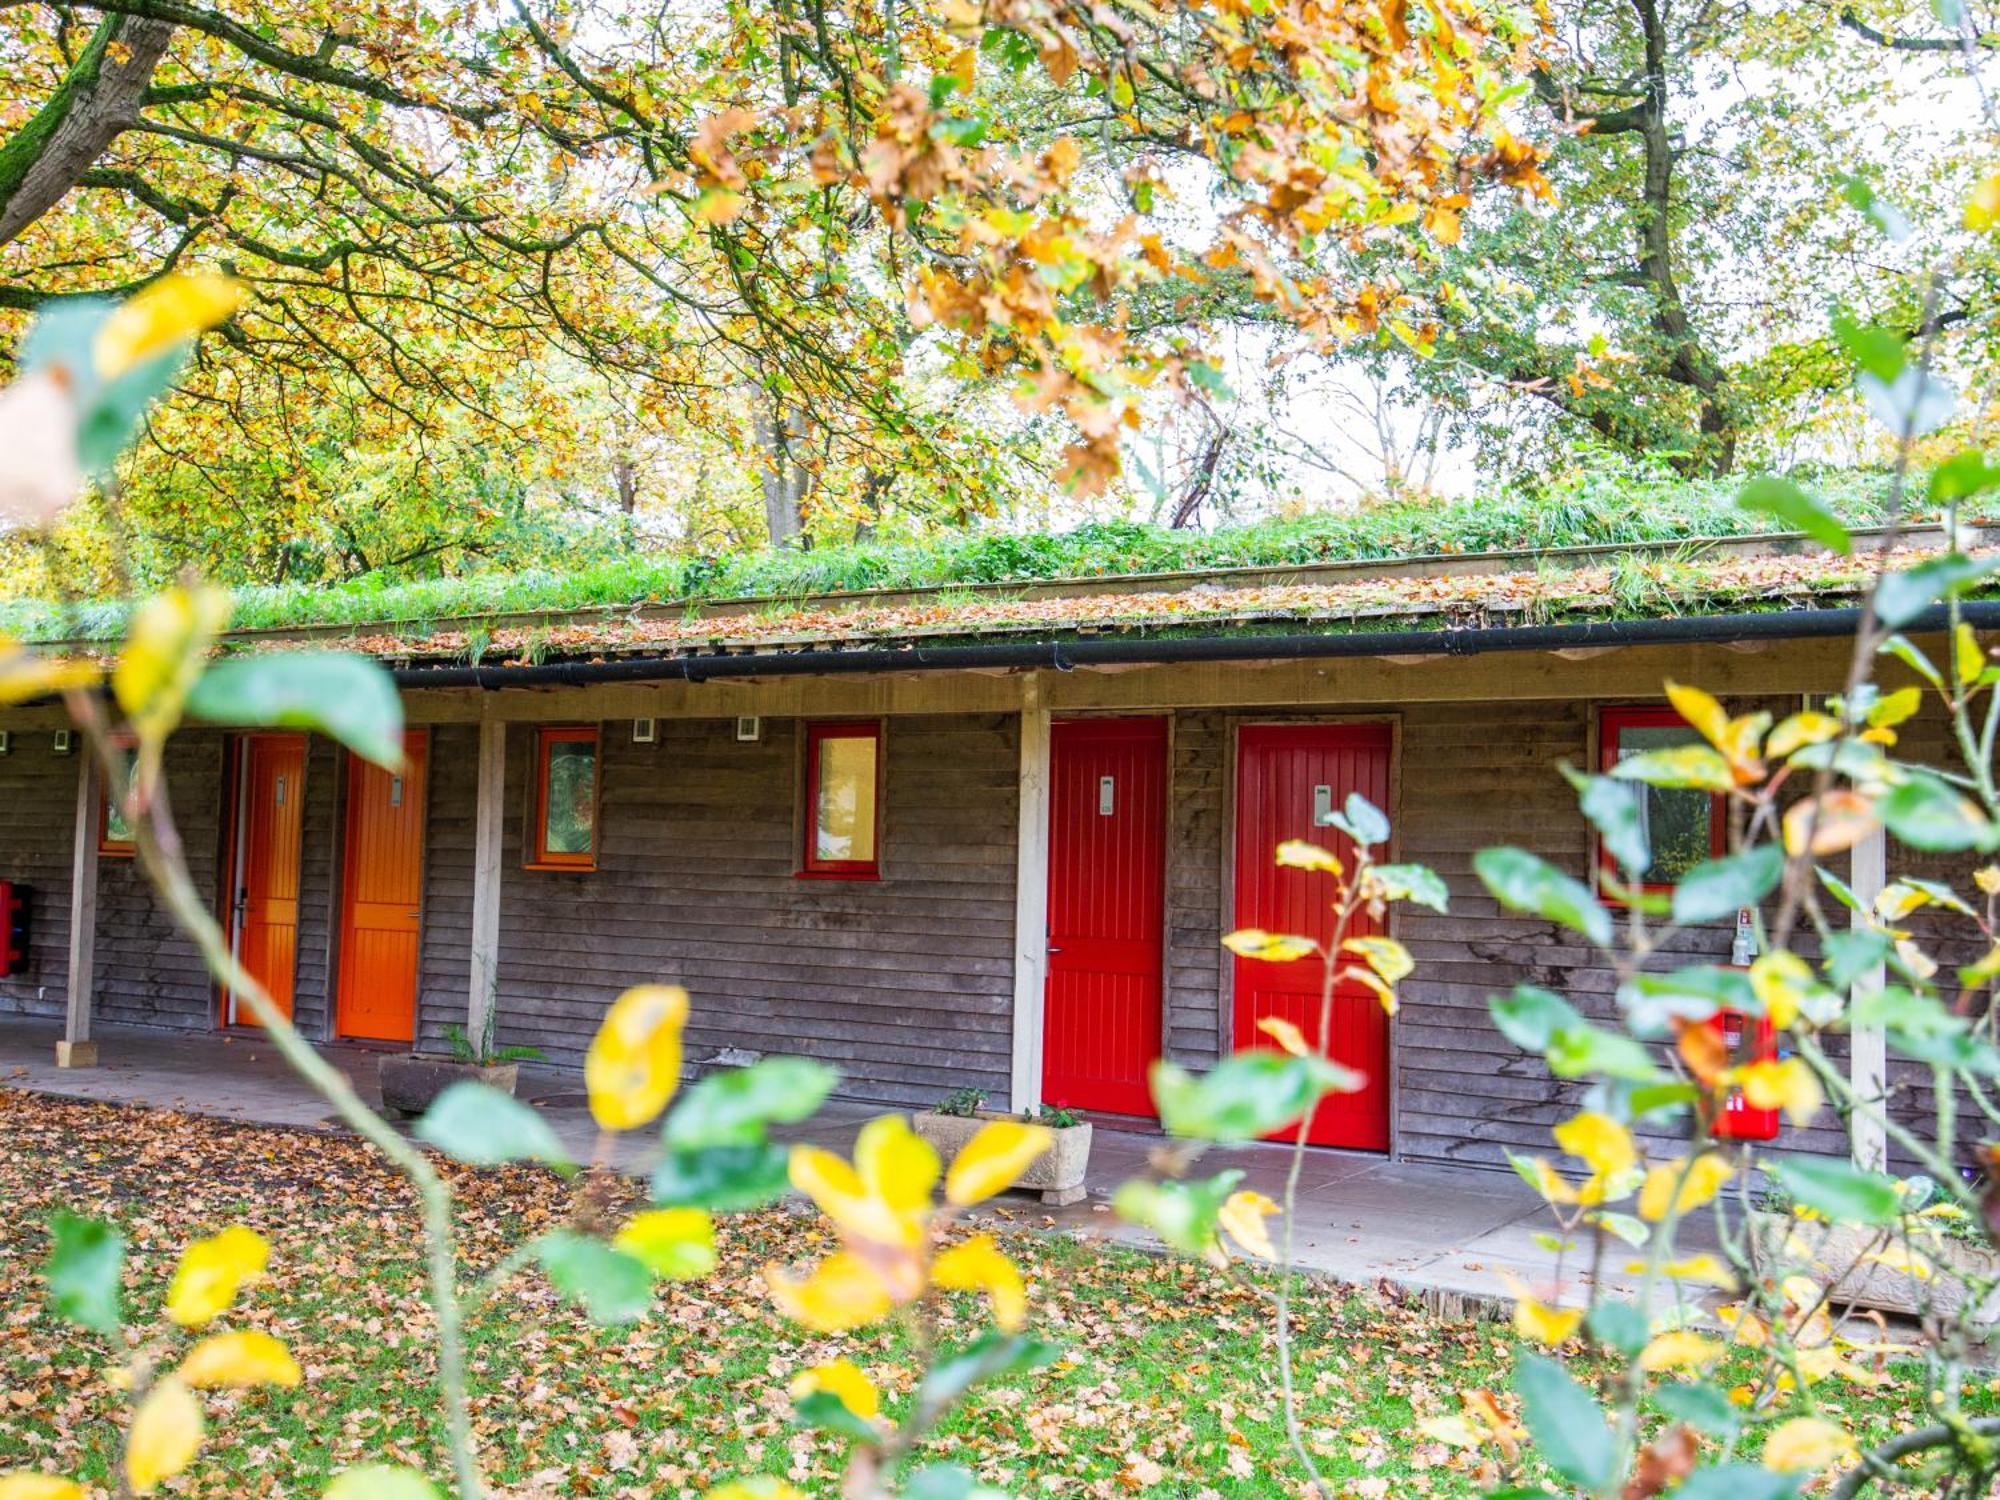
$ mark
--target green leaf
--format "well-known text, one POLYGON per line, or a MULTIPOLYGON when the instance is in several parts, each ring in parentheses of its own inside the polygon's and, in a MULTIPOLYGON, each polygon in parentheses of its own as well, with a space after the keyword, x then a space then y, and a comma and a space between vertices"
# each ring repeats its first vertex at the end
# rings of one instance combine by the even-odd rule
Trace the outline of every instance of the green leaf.
POLYGON ((435 1100, 413 1130, 417 1138, 472 1166, 491 1166, 520 1161, 540 1161, 559 1168, 572 1168, 570 1157, 546 1119, 520 1100, 482 1083, 465 1079, 449 1086, 435 1100))
POLYGON ((106 1337, 117 1335, 121 1326, 121 1283, 125 1243, 122 1235, 108 1223, 58 1210, 50 1219, 51 1246, 45 1269, 51 1301, 58 1315, 106 1337))
POLYGON ((1325 823, 1346 833, 1359 846, 1366 847, 1386 843, 1390 836, 1390 825, 1385 815, 1357 791, 1348 795, 1342 811, 1327 816, 1325 823))
POLYGON ((439 1493, 427 1478, 413 1470, 393 1465, 365 1464, 344 1470, 335 1477, 324 1493, 323 1500, 439 1500, 439 1493))
POLYGON ((613 1325, 636 1321, 647 1313, 653 1302, 653 1276, 644 1264, 595 1238, 568 1230, 554 1230, 535 1241, 534 1252, 553 1286, 567 1298, 581 1305, 592 1322, 613 1325))
POLYGON ((1911 363, 1890 381, 1863 370, 1856 378, 1856 384, 1876 419, 1896 438, 1924 436, 1942 426, 1950 418, 1956 404, 1956 393, 1951 385, 1922 366, 1911 363))
POLYGON ((1782 1188, 1797 1202, 1824 1214, 1831 1221, 1853 1224, 1880 1225, 1896 1219, 1902 1203, 1895 1180, 1881 1173, 1866 1171, 1838 1158, 1798 1156, 1778 1160, 1774 1169, 1782 1188))
POLYGON ((1585 885, 1536 856, 1518 848, 1500 847, 1480 850, 1474 857, 1474 870, 1489 892, 1506 908, 1538 916, 1580 932, 1600 947, 1609 947, 1614 933, 1610 916, 1585 885))
POLYGON ((1782 873, 1784 856, 1778 845, 1767 844, 1730 856, 1704 861, 1689 871, 1675 887, 1672 898, 1672 916, 1675 923, 1686 927, 1732 916, 1739 908, 1756 906, 1774 889, 1782 873))
POLYGON ((1218 1212, 1245 1175, 1241 1169, 1228 1169, 1210 1178, 1191 1181, 1132 1179, 1120 1185, 1113 1196, 1113 1211, 1126 1222, 1152 1229, 1170 1247, 1189 1255, 1205 1255, 1216 1243, 1218 1212))
POLYGON ((1704 744, 1689 744, 1643 752, 1620 759, 1610 774, 1617 779, 1672 789, 1690 789, 1726 793, 1733 788, 1733 777, 1728 762, 1719 752, 1704 744))
POLYGON ((831 1068, 808 1058, 782 1056, 765 1058, 749 1066, 713 1073, 693 1084, 667 1120, 663 1136, 670 1147, 689 1150, 713 1146, 742 1146, 760 1144, 770 1123, 796 1123, 812 1115, 827 1097, 839 1075, 831 1068))
POLYGON ((1907 358, 1906 346, 1902 335, 1888 328, 1859 322, 1840 311, 1832 317, 1832 326, 1837 340, 1855 363, 1858 370, 1867 372, 1886 382, 1894 380, 1904 368, 1907 358))
POLYGON ((1896 635, 1885 640, 1879 649, 1880 653, 1894 656, 1936 688, 1942 691, 1944 686, 1943 679, 1935 665, 1912 643, 1904 636, 1896 635))
POLYGON ((971 1473, 955 1465, 930 1465, 912 1474, 901 1491, 902 1500, 1008 1500, 1003 1492, 981 1485, 971 1473))
POLYGON ((656 1169, 650 1187, 652 1201, 661 1207, 686 1206, 706 1208, 713 1212, 738 1212, 762 1207, 781 1198, 789 1184, 787 1151, 768 1142, 750 1145, 708 1147, 696 1151, 671 1151, 656 1169))
POLYGON ((1901 629, 1942 596, 1957 593, 2000 569, 2000 556, 1976 560, 1956 551, 1918 563, 1909 569, 1884 574, 1878 584, 1874 602, 1876 614, 1891 629, 1901 629))
POLYGON ((1650 1231, 1645 1221, 1633 1215, 1606 1210, 1595 1210, 1585 1216, 1586 1222, 1601 1226, 1626 1244, 1635 1248, 1644 1246, 1650 1238, 1650 1231))
POLYGON ((1880 195, 1868 181, 1856 175, 1849 175, 1842 180, 1843 197, 1891 241, 1900 242, 1909 238, 1912 229, 1908 218, 1894 202, 1880 195))
POLYGON ((800 1425, 867 1442, 875 1442, 882 1436, 869 1422, 856 1413, 831 1391, 815 1389, 794 1402, 794 1410, 800 1425))
POLYGON ((2000 487, 2000 469, 1989 464, 1984 453, 1974 450, 1966 450, 1947 459, 1933 470, 1928 485, 1928 498, 1931 504, 1939 507, 2000 487))
POLYGON ((1657 1036, 1676 1022, 1706 1020, 1719 1008, 1754 1014, 1763 1012, 1744 971, 1707 964, 1694 964, 1663 973, 1638 973, 1620 988, 1618 998, 1630 1029, 1641 1036, 1657 1036))
POLYGON ((1740 1428, 1741 1417, 1738 1409, 1723 1390, 1705 1382, 1666 1382, 1654 1387, 1652 1398, 1662 1411, 1710 1436, 1726 1440, 1740 1428))
POLYGON ((1053 1362, 1060 1352, 1054 1345, 1024 1335, 1007 1335, 992 1330, 962 1351, 945 1355, 933 1363, 921 1382, 918 1399, 921 1406, 940 1412, 954 1403, 977 1383, 1038 1368, 1053 1362))
POLYGON ((1373 873, 1389 900, 1407 900, 1441 913, 1448 911, 1449 894, 1445 882, 1431 869, 1423 865, 1410 863, 1375 865, 1373 873))
POLYGON ((1983 811, 1973 802, 1937 776, 1915 770, 1876 803, 1877 812, 1888 829, 1902 842, 1920 850, 1949 852, 1993 847, 1993 827, 1983 811))
POLYGON ((1767 475, 1751 479, 1739 490, 1738 505, 1744 509, 1771 515, 1790 528, 1843 555, 1852 554, 1852 537, 1848 530, 1824 504, 1789 480, 1767 475))
POLYGON ((1538 1054, 1545 1051, 1559 1032, 1586 1024, 1578 1011, 1564 998, 1550 991, 1532 985, 1520 984, 1509 995, 1489 997, 1488 1008, 1496 1026, 1507 1039, 1523 1050, 1538 1054))
POLYGON ((1330 1093, 1356 1092, 1366 1083, 1362 1075, 1316 1054, 1301 1057, 1268 1048, 1233 1053, 1199 1078, 1163 1058, 1153 1063, 1149 1078, 1162 1125, 1170 1134, 1221 1142, 1241 1142, 1260 1138, 1298 1121, 1330 1093))
POLYGON ((1669 1493, 1672 1500, 1792 1500, 1806 1476, 1783 1473, 1752 1464, 1733 1463, 1694 1470, 1683 1483, 1669 1493))
POLYGON ((1822 943, 1823 964, 1829 983, 1836 989, 1845 990, 1878 965, 1886 961, 1892 949, 1892 940, 1885 934, 1872 928, 1831 932, 1822 943))
POLYGON ((1566 1079, 1597 1075, 1647 1084, 1660 1078, 1660 1071, 1647 1047, 1630 1037, 1586 1023, 1579 1027, 1566 1028, 1555 1035, 1545 1053, 1547 1064, 1554 1076, 1566 1079))
POLYGON ((1590 1311, 1586 1320, 1589 1331, 1598 1341, 1628 1358, 1636 1356, 1650 1340, 1649 1320, 1634 1304, 1617 1300, 1605 1300, 1597 1303, 1590 1311))
POLYGON ((1609 776, 1571 773, 1572 781, 1579 793, 1579 807, 1597 830, 1605 849, 1629 876, 1636 877, 1651 867, 1652 859, 1639 797, 1632 788, 1609 776))
POLYGON ((402 764, 402 702, 388 673, 374 661, 354 654, 291 652, 223 660, 208 667, 187 699, 190 713, 205 720, 234 727, 277 727, 312 730, 327 734, 366 760, 392 771, 402 764))
POLYGON ((1512 1383, 1522 1399, 1524 1420, 1542 1457, 1561 1475, 1584 1490, 1595 1492, 1606 1489, 1616 1472, 1618 1457, 1612 1434, 1596 1401, 1570 1378, 1562 1367, 1541 1356, 1521 1356, 1512 1383))

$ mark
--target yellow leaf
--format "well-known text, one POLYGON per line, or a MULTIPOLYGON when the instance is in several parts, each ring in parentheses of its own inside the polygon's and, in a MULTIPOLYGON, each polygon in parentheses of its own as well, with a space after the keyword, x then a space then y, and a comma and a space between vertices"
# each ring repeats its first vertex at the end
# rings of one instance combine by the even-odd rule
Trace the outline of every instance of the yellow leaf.
POLYGON ((93 363, 100 379, 111 380, 230 319, 242 304, 246 289, 230 277, 210 274, 168 273, 125 301, 106 318, 93 342, 93 363))
POLYGON ((785 1481, 766 1475, 757 1475, 739 1479, 732 1479, 707 1492, 706 1500, 805 1500, 803 1493, 785 1481))
POLYGON ((1257 1021, 1257 1029, 1273 1039, 1286 1052, 1298 1057, 1311 1056, 1311 1050, 1299 1028, 1290 1021, 1278 1016, 1267 1016, 1257 1021))
POLYGON ((1341 861, 1328 850, 1304 840, 1286 840, 1279 845, 1276 852, 1276 862, 1279 866, 1341 875, 1344 868, 1341 861))
POLYGON ((850 1240, 911 1250, 921 1242, 922 1226, 915 1215, 900 1211, 868 1189, 852 1166, 837 1155, 822 1148, 802 1144, 794 1146, 789 1156, 789 1178, 792 1186, 810 1198, 850 1240))
POLYGON ((1774 759, 1783 759, 1797 750, 1835 737, 1840 731, 1840 720, 1821 711, 1807 710, 1790 715, 1773 729, 1766 744, 1766 753, 1774 759))
POLYGON ((879 1390, 865 1373, 849 1359, 841 1358, 803 1371, 790 1382, 789 1393, 795 1402, 816 1391, 825 1391, 832 1395, 854 1415, 864 1420, 871 1420, 880 1414, 881 1402, 879 1390))
POLYGON ((244 1285, 262 1274, 269 1260, 270 1244, 262 1235, 238 1224, 189 1245, 180 1258, 168 1290, 166 1309, 169 1319, 183 1327, 201 1327, 230 1306, 244 1285))
POLYGON ((705 1210, 688 1206, 639 1211, 620 1229, 612 1241, 614 1248, 636 1258, 657 1276, 672 1279, 691 1279, 709 1274, 717 1265, 716 1230, 712 1216, 705 1210))
POLYGON ((296 1387, 303 1377, 300 1368, 281 1340, 255 1329, 211 1334, 194 1345, 175 1372, 186 1384, 199 1389, 227 1388, 246 1389, 268 1384, 286 1388, 296 1387))
POLYGON ((1636 1148, 1627 1129, 1619 1122, 1599 1113, 1584 1111, 1555 1126, 1552 1132, 1557 1142, 1567 1152, 1585 1162, 1596 1175, 1608 1176, 1634 1165, 1637 1160, 1636 1148))
POLYGON ((1700 688, 1680 684, 1668 679, 1665 683, 1665 692, 1671 704, 1684 720, 1717 749, 1728 753, 1728 736, 1729 716, 1718 700, 1700 688))
POLYGON ((1753 993, 1774 1025, 1781 1029, 1790 1027, 1798 1016, 1802 999, 1816 988, 1812 969, 1805 961, 1789 951, 1779 950, 1760 955, 1750 965, 1749 980, 1753 993))
POLYGON ((1279 1211, 1279 1205, 1263 1193, 1242 1189, 1230 1195, 1217 1214, 1218 1223, 1248 1254, 1267 1260, 1276 1259, 1276 1253, 1263 1219, 1279 1211))
POLYGON ((68 1479, 24 1471, 14 1471, 0 1475, 0 1500, 85 1500, 86 1493, 82 1486, 68 1479))
MULTIPOLYGON (((1711 1285, 1725 1291, 1733 1291, 1739 1286, 1735 1274, 1713 1254, 1702 1252, 1694 1255, 1662 1264, 1659 1271, 1671 1280, 1700 1282, 1711 1285)), ((1649 1268, 1645 1260, 1635 1260, 1627 1263, 1626 1269, 1629 1274, 1642 1274, 1649 1268)))
POLYGON ((200 1404, 186 1385, 171 1375, 157 1382, 136 1411, 126 1443, 125 1468, 128 1485, 135 1494, 150 1494, 160 1483, 187 1468, 200 1449, 204 1425, 200 1404))
POLYGON ((1975 232, 1987 232, 2000 223, 2000 171, 1981 178, 1965 208, 1964 220, 1966 227, 1975 232))
POLYGON ((1414 963, 1406 949, 1396 940, 1387 937, 1367 936, 1346 939, 1342 944, 1343 950, 1360 954, 1384 981, 1393 984, 1414 971, 1414 963))
POLYGON ((1807 797, 1792 805, 1784 815, 1782 826, 1785 851, 1793 856, 1809 852, 1817 857, 1840 852, 1854 846, 1881 826, 1871 801, 1860 793, 1838 788, 1820 797, 1807 797))
POLYGON ((1782 1423, 1767 1436, 1762 1455, 1764 1467, 1787 1472, 1825 1470, 1853 1455, 1856 1450, 1854 1440, 1838 1426, 1817 1417, 1798 1417, 1782 1423))
POLYGON ((693 216, 700 223, 712 225, 727 225, 740 216, 747 204, 744 195, 724 188, 710 187, 701 192, 693 208, 693 216))
POLYGON ((341 1471, 327 1488, 321 1500, 438 1500, 438 1491, 423 1475, 406 1467, 382 1464, 363 1464, 341 1471))
POLYGON ((948 1290, 983 1291, 988 1297, 995 1324, 1004 1332, 1017 1332, 1025 1323, 1026 1297, 1020 1272, 998 1247, 991 1235, 981 1234, 951 1247, 938 1256, 932 1266, 933 1283, 948 1290))
POLYGON ((927 1209, 942 1166, 935 1148, 912 1130, 906 1116, 889 1114, 870 1121, 857 1135, 853 1160, 862 1185, 870 1193, 899 1212, 908 1213, 927 1209))
POLYGON ((0 706, 15 704, 74 688, 88 687, 98 679, 99 671, 94 665, 78 660, 46 656, 26 651, 8 638, 0 635, 0 706))
POLYGON ((1918 687, 1904 687, 1885 695, 1869 709, 1865 718, 1871 728, 1884 729, 1904 722, 1918 712, 1922 704, 1922 693, 1918 687))
POLYGON ((1882 1249, 1868 1253, 1863 1259, 1918 1279, 1930 1279, 1934 1274, 1934 1267, 1928 1258, 1908 1246, 1900 1244, 1892 1244, 1882 1249))
POLYGON ((1543 1157, 1516 1158, 1517 1162, 1525 1166, 1534 1186, 1546 1202, 1553 1204, 1576 1204, 1581 1200, 1578 1190, 1558 1173, 1543 1157))
POLYGON ((841 1251, 826 1258, 804 1279, 795 1278, 778 1266, 766 1267, 766 1280, 774 1305, 787 1317, 823 1334, 843 1332, 878 1321, 894 1306, 887 1288, 866 1262, 853 1252, 841 1251))
POLYGON ((1683 1157, 1652 1168, 1646 1175, 1638 1205, 1640 1217, 1656 1223, 1671 1213, 1680 1215, 1707 1204, 1734 1174, 1734 1170, 1725 1159, 1714 1153, 1705 1153, 1690 1166, 1683 1157))
POLYGON ((1308 938, 1272 933, 1256 928, 1234 930, 1223 937, 1222 943, 1231 951, 1241 957, 1272 962, 1292 962, 1318 952, 1318 945, 1308 938))
POLYGON ((1638 1356, 1641 1369, 1650 1373, 1706 1365, 1722 1355, 1725 1347, 1722 1343, 1687 1330, 1660 1333, 1648 1343, 1638 1356))
POLYGON ((688 994, 681 986, 643 985, 626 990, 610 1007, 585 1057, 585 1078, 592 1115, 604 1130, 628 1130, 647 1124, 662 1112, 679 1086, 682 1055, 681 1037, 688 1013, 688 994))
POLYGON ((118 703, 141 740, 158 741, 178 723, 185 699, 204 669, 207 652, 229 619, 231 603, 228 593, 205 585, 194 588, 175 586, 147 600, 135 613, 111 677, 118 703))
POLYGON ((946 1177, 945 1196, 950 1203, 960 1207, 984 1201, 1011 1186, 1028 1166, 1052 1147, 1055 1133, 1047 1127, 1008 1120, 988 1121, 957 1154, 946 1177))
POLYGON ((1782 1060, 1760 1060, 1735 1071, 1746 1101, 1756 1110, 1782 1109, 1793 1125, 1801 1127, 1809 1123, 1825 1102, 1822 1085, 1808 1064, 1802 1058, 1790 1057, 1782 1060))
POLYGON ((1976 634, 1969 624, 1960 622, 1955 636, 1954 655, 1956 678, 1959 685, 1963 686, 1976 680, 1984 670, 1986 663, 1985 654, 1979 645, 1976 634))
POLYGON ((1583 1308, 1565 1309, 1548 1306, 1529 1296, 1520 1296, 1516 1303, 1512 1325, 1519 1337, 1550 1346, 1560 1345, 1575 1335, 1584 1315, 1583 1308))
POLYGON ((1375 993, 1385 1013, 1392 1016, 1397 1013, 1398 1006, 1395 992, 1389 984, 1371 969, 1353 966, 1349 966, 1342 970, 1342 977, 1362 984, 1375 993))

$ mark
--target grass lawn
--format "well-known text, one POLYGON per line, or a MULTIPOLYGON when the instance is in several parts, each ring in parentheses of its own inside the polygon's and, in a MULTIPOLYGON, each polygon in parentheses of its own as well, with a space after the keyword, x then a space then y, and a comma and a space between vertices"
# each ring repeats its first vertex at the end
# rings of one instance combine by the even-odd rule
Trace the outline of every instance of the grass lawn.
MULTIPOLYGON (((127 1321, 155 1337, 166 1277, 185 1242, 240 1220, 274 1241, 273 1273, 215 1327, 260 1327, 286 1340, 307 1372, 299 1390, 207 1397, 211 1439, 200 1460, 162 1493, 209 1496, 317 1496, 331 1473, 361 1459, 390 1457, 443 1475, 411 1196, 363 1147, 342 1138, 0 1094, 0 1466, 60 1471, 105 1487, 122 1410, 101 1342, 53 1318, 39 1276, 48 1213, 59 1207, 115 1219, 128 1237, 127 1321)), ((721 1268, 710 1281, 662 1289, 652 1316, 623 1330, 594 1329, 528 1272, 472 1318, 471 1336, 480 1441, 498 1493, 519 1498, 697 1496, 713 1481, 752 1469, 785 1476, 813 1495, 835 1495, 836 1441, 793 1426, 784 1387, 795 1370, 844 1352, 903 1397, 915 1383, 912 1355, 894 1332, 831 1339, 802 1334, 771 1312, 758 1274, 766 1261, 813 1258, 828 1244, 811 1217, 779 1209, 725 1221, 721 1268)), ((1296 1495, 1300 1486, 1284 1455, 1264 1292, 1202 1267, 1023 1232, 1009 1246, 1030 1277, 1033 1328, 1066 1350, 1057 1365, 980 1391, 931 1447, 1013 1495, 1260 1497, 1296 1495)), ((1504 1388, 1514 1342, 1506 1329, 1377 1306, 1311 1283, 1302 1295, 1300 1352, 1309 1440, 1346 1493, 1358 1496, 1477 1495, 1483 1486, 1471 1459, 1417 1432, 1418 1419, 1456 1410, 1460 1388, 1504 1388)), ((568 1214, 570 1188, 539 1170, 457 1174, 467 1267, 476 1270, 568 1214)), ((1846 1400, 1864 1438, 1901 1425, 1907 1382, 1846 1400)), ((980 1310, 968 1299, 956 1335, 975 1336, 980 1310)))

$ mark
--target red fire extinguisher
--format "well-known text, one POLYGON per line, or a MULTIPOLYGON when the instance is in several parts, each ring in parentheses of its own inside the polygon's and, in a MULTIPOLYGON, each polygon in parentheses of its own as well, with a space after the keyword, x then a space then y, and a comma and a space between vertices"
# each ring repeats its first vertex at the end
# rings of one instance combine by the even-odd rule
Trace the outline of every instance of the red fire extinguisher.
MULTIPOLYGON (((1751 1052, 1746 1056, 1744 1052, 1745 1032, 1752 1025, 1750 1019, 1738 1011, 1718 1010, 1706 1023, 1720 1034, 1732 1066, 1748 1062, 1776 1060, 1775 1029, 1769 1017, 1758 1017, 1751 1032, 1751 1052)), ((1750 1105, 1739 1088, 1732 1088, 1713 1126, 1715 1137, 1728 1140, 1769 1141, 1778 1134, 1779 1111, 1773 1109, 1758 1109, 1750 1105)))

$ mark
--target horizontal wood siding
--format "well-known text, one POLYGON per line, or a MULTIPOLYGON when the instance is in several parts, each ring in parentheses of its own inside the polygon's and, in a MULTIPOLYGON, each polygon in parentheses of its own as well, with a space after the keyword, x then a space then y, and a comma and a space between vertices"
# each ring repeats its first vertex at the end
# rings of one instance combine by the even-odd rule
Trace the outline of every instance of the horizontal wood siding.
MULTIPOLYGON (((100 861, 94 1014, 100 1022, 208 1030, 217 1015, 215 992, 193 941, 182 934, 160 903, 134 857, 104 857, 100 861)), ((225 736, 214 731, 183 730, 169 742, 165 764, 170 805, 184 845, 189 869, 198 890, 212 902, 219 897, 225 736)))
POLYGON ((1221 1033, 1219 994, 1222 972, 1217 915, 1221 908, 1222 848, 1227 756, 1227 721, 1223 713, 1203 711, 1178 714, 1173 737, 1173 775, 1169 808, 1166 1032, 1168 1056, 1190 1066, 1212 1065, 1227 1042, 1221 1033))
MULTIPOLYGON (((431 733, 418 1014, 419 1044, 441 1047, 446 1025, 465 1025, 469 995, 474 819, 477 796, 478 729, 470 724, 437 727, 431 733)), ((562 965, 588 946, 586 917, 570 930, 552 935, 551 959, 562 965)), ((535 1038, 517 1031, 503 999, 496 1020, 496 1039, 500 1044, 531 1043, 535 1038)), ((524 764, 531 730, 514 730, 509 749, 524 764)), ((517 914, 503 906, 503 945, 507 938, 507 924, 517 914)), ((518 767, 513 766, 516 791, 524 787, 518 767)), ((522 819, 515 818, 517 841, 522 819)), ((518 841, 512 855, 519 862, 518 841)))
POLYGON ((0 758, 0 878, 27 885, 30 892, 30 938, 25 970, 0 980, 0 1013, 45 1017, 64 1015, 74 815, 80 756, 54 754, 52 731, 15 730, 9 755, 0 758))
POLYGON ((307 1037, 321 1038, 329 1035, 331 969, 338 820, 337 788, 341 753, 331 741, 311 736, 307 743, 303 793, 294 1010, 295 1023, 307 1037))
MULTIPOLYGON (((1014 715, 898 717, 885 730, 880 881, 798 879, 799 723, 767 720, 759 743, 736 742, 731 720, 660 721, 658 744, 633 744, 628 721, 603 726, 599 868, 590 872, 527 871, 520 867, 530 796, 531 731, 512 730, 508 750, 497 1034, 501 1042, 539 1046, 558 1064, 577 1064, 607 1005, 628 985, 656 980, 685 984, 694 999, 685 1050, 692 1070, 727 1050, 812 1055, 840 1067, 844 1095, 914 1106, 969 1085, 1004 1100, 1009 1080, 1017 725, 1014 715)), ((440 733, 426 932, 425 1033, 464 1015, 474 746, 448 747, 440 733)))

